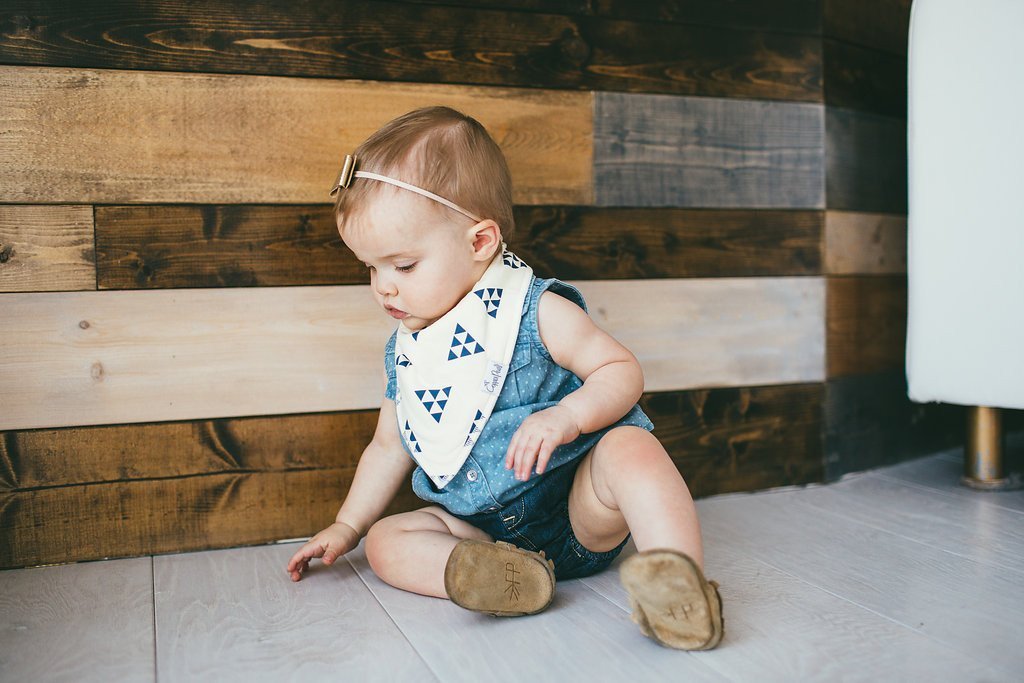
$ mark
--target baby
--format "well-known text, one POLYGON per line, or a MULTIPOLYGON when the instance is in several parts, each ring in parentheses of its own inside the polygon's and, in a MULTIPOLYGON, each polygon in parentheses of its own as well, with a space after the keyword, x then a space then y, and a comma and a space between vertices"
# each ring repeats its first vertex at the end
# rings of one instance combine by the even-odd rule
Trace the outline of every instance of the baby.
POLYGON ((715 582, 704 580, 701 530, 689 490, 653 431, 653 423, 637 404, 645 382, 635 355, 590 320, 580 290, 555 278, 541 279, 505 245, 514 229, 510 172, 499 147, 476 120, 444 106, 414 110, 387 123, 348 157, 334 188, 336 221, 343 241, 369 269, 371 294, 387 314, 400 322, 384 348, 386 389, 374 437, 362 454, 351 487, 332 525, 316 534, 293 555, 286 569, 297 582, 313 557, 329 565, 364 538, 369 566, 384 581, 403 590, 450 599, 464 608, 501 616, 533 614, 549 606, 556 580, 591 575, 608 567, 632 534, 638 551, 621 564, 621 578, 642 633, 663 645, 686 650, 713 649, 723 636, 721 602, 715 582), (407 513, 380 518, 411 470, 414 493, 432 505, 407 513))

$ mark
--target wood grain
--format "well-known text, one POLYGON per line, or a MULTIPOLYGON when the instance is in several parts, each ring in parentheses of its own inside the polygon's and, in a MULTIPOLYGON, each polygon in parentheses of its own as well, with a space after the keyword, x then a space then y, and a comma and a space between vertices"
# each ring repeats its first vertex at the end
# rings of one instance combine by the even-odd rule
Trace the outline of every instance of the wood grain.
MULTIPOLYGON (((0 294, 5 316, 4 345, 0 347, 0 429, 24 429, 378 408, 383 394, 382 349, 395 324, 381 312, 366 286, 279 287, 19 294, 0 294)), ((820 381, 824 380, 824 281, 820 277, 572 281, 582 290, 594 321, 632 350, 642 364, 649 391, 820 381), (637 301, 672 302, 673 315, 666 317, 660 307, 637 307, 637 301)))
POLYGON ((270 681, 312 679, 373 678, 384 671, 395 681, 439 681, 348 563, 342 560, 326 568, 317 561, 300 582, 294 584, 285 573, 286 562, 301 545, 284 544, 201 553, 179 554, 154 558, 155 618, 158 657, 156 674, 160 680, 270 681))
POLYGON ((907 133, 905 120, 828 105, 825 110, 826 200, 828 209, 907 214, 907 133))
POLYGON ((99 289, 155 289, 197 287, 239 287, 334 284, 369 284, 367 269, 342 242, 333 219, 331 205, 207 205, 193 206, 171 205, 101 206, 96 208, 97 281, 99 289))
POLYGON ((735 491, 748 491, 778 486, 802 484, 822 480, 822 422, 823 388, 821 384, 797 384, 769 387, 727 388, 644 394, 640 404, 655 424, 654 432, 668 452, 686 481, 692 495, 699 497, 735 491))
MULTIPOLYGON (((626 279, 763 275, 821 275, 820 247, 823 215, 820 211, 767 211, 603 208, 550 206, 516 206, 514 235, 503 235, 512 250, 532 265, 538 276, 580 279, 626 279)), ((96 207, 97 278, 100 289, 142 289, 340 284, 369 284, 366 270, 339 238, 327 205, 268 206, 264 205, 147 205, 96 207)))
MULTIPOLYGON (((550 13, 526 12, 502 9, 497 2, 488 7, 349 0, 340 5, 282 0, 221 0, 197 6, 180 0, 159 2, 152 0, 39 4, 23 0, 12 2, 0 34, 0 59, 9 64, 228 73, 600 90, 612 90, 821 101, 820 39, 788 30, 798 11, 782 6, 778 15, 751 11, 752 21, 741 19, 756 2, 745 1, 742 7, 707 12, 693 25, 550 13), (751 24, 767 24, 764 30, 749 30, 751 24)), ((797 21, 815 21, 813 13, 797 21)))
POLYGON ((0 417, 1 429, 124 423, 356 409, 378 407, 383 393, 382 349, 394 326, 372 299, 367 287, 264 288, 161 290, 138 292, 78 292, 0 295, 5 315, 4 345, 0 347, 0 401, 6 406, 0 417))
POLYGON ((144 681, 153 679, 155 663, 152 569, 151 557, 6 572, 0 573, 0 666, 6 681, 144 681))
POLYGON ((561 207, 520 207, 516 214, 517 234, 509 246, 534 268, 539 277, 610 280, 664 278, 821 275, 822 271, 820 250, 823 218, 821 211, 730 210, 659 208, 561 207))
POLYGON ((905 362, 907 284, 905 275, 890 276, 840 276, 827 278, 827 305, 826 324, 827 346, 827 376, 831 378, 840 376, 865 374, 903 367, 905 362))
POLYGON ((372 438, 379 417, 377 410, 129 425, 31 430, 4 432, 0 441, 0 492, 126 481, 164 480, 195 476, 332 469, 354 470, 362 451, 372 438))
POLYGON ((56 206, 0 205, 0 292, 16 292, 78 290, 95 290, 96 284, 92 206, 56 206))
POLYGON ((329 203, 328 193, 345 154, 389 119, 419 106, 447 104, 481 120, 503 150, 511 167, 517 203, 591 203, 591 94, 539 90, 380 83, 322 79, 4 66, 0 68, 0 94, 12 132, 0 138, 0 201, 28 203, 88 202, 105 203, 329 203))
POLYGON ((596 204, 603 206, 658 206, 764 208, 824 208, 824 118, 822 105, 752 101, 748 100, 644 95, 621 93, 596 93, 594 121, 594 176, 596 204))
POLYGON ((839 211, 826 211, 824 215, 824 271, 831 275, 870 274, 898 274, 907 272, 907 218, 903 215, 839 211))
MULTIPOLYGON (((332 523, 351 483, 355 468, 318 469, 228 473, 177 478, 86 484, 0 493, 0 566, 4 568, 132 555, 167 553, 267 543, 283 539, 307 537, 332 523)), ((396 497, 388 511, 411 508, 415 499, 410 496, 396 497)))

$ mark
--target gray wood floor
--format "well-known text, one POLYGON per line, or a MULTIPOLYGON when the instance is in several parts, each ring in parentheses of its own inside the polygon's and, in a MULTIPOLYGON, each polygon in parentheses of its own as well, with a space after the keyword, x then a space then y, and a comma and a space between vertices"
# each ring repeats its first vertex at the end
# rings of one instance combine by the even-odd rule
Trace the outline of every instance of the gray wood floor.
POLYGON ((584 579, 560 582, 551 608, 536 616, 500 619, 466 611, 446 601, 403 592, 381 582, 370 570, 361 547, 330 568, 317 563, 301 582, 292 583, 283 569, 298 543, 62 565, 0 572, 0 680, 94 680, 227 681, 231 680, 544 681, 550 680, 915 681, 1024 681, 1024 492, 978 493, 959 486, 960 452, 950 451, 892 467, 852 475, 835 484, 713 497, 698 502, 706 546, 707 575, 722 584, 726 637, 716 651, 689 653, 665 649, 643 637, 629 619, 628 600, 618 581, 618 565, 635 550, 631 544, 608 572, 584 579))

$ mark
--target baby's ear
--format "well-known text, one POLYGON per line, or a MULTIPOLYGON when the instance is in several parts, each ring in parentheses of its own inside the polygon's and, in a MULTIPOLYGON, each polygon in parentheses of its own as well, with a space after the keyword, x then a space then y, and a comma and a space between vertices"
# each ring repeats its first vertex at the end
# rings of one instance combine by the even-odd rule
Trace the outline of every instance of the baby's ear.
POLYGON ((495 251, 501 249, 502 239, 500 228, 496 222, 490 219, 484 219, 472 227, 473 239, 473 247, 477 260, 488 260, 494 255, 495 251))

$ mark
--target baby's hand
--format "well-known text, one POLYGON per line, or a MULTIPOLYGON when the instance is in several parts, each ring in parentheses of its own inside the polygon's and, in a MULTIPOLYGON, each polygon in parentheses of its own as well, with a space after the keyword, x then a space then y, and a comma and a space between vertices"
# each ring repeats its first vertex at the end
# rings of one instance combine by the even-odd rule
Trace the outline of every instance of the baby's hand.
POLYGON ((292 557, 286 569, 291 575, 292 581, 299 581, 301 577, 301 572, 309 568, 309 559, 322 557, 324 564, 329 565, 336 559, 354 548, 358 545, 359 539, 358 532, 346 524, 337 522, 321 531, 304 544, 292 557))
POLYGON ((563 405, 556 405, 531 415, 522 423, 510 441, 505 461, 505 469, 515 469, 517 479, 524 481, 528 480, 535 461, 537 475, 543 472, 554 449, 577 438, 581 431, 571 411, 563 405))

